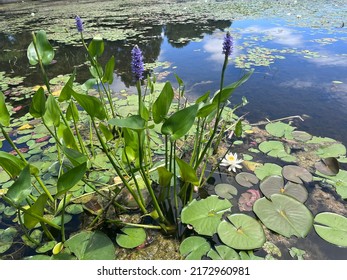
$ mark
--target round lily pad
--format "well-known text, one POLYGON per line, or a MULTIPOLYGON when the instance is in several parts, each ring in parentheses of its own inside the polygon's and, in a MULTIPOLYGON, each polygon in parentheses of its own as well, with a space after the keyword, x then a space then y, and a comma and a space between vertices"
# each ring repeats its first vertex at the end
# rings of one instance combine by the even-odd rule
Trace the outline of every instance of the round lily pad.
POLYGON ((244 187, 251 187, 259 182, 259 180, 254 174, 247 172, 241 172, 236 175, 235 179, 238 184, 244 187))
POLYGON ((222 242, 227 245, 235 249, 244 250, 250 250, 259 248, 266 242, 265 234, 261 225, 258 221, 251 217, 247 215, 243 214, 235 214, 227 216, 227 220, 221 222, 218 227, 218 234, 222 242))
POLYGON ((200 234, 205 235, 211 236, 217 232, 217 228, 221 220, 222 216, 224 212, 229 211, 232 205, 227 199, 221 199, 217 196, 213 195, 205 199, 197 200, 195 199, 183 208, 181 215, 181 219, 183 223, 188 224, 193 226, 195 231, 200 234))
POLYGON ((233 249, 225 245, 219 245, 214 247, 215 250, 211 249, 208 253, 207 256, 211 258, 213 260, 239 260, 240 258, 239 254, 233 249))
POLYGON ((0 229, 0 254, 5 252, 12 246, 13 240, 17 233, 17 231, 14 227, 10 227, 6 229, 0 229))
POLYGON ((117 234, 116 241, 118 245, 124 248, 134 248, 140 245, 145 242, 146 238, 146 233, 144 229, 143 228, 139 228, 127 226, 121 229, 122 233, 117 234))
POLYGON ((217 184, 215 187, 215 191, 218 196, 222 198, 229 199, 233 198, 234 195, 237 195, 238 191, 237 192, 237 188, 230 184, 226 184, 222 183, 224 184, 217 184))
POLYGON ((321 148, 317 150, 317 154, 320 158, 337 157, 346 155, 346 148, 343 144, 339 143, 335 143, 322 148, 321 148))
POLYGON ((185 239, 184 239, 180 246, 179 251, 180 249, 180 254, 184 256, 186 260, 199 260, 209 251, 211 247, 208 241, 204 238, 200 236, 191 236, 185 239))
POLYGON ((283 167, 282 172, 283 177, 290 181, 294 182, 299 184, 305 182, 311 182, 313 179, 313 177, 311 173, 304 168, 299 166, 293 165, 287 165, 283 167))
POLYGON ((313 136, 310 134, 304 131, 293 131, 292 134, 293 138, 298 141, 305 142, 312 139, 313 136))
POLYGON ((260 183, 259 187, 262 192, 266 197, 270 198, 271 195, 276 193, 280 193, 282 188, 283 190, 284 188, 284 180, 282 176, 277 175, 274 175, 267 177, 260 183))
POLYGON ((332 176, 337 175, 340 169, 338 160, 334 157, 328 157, 330 158, 325 158, 315 163, 315 168, 320 172, 325 175, 332 176))
POLYGON ((284 137, 288 139, 292 139, 292 131, 296 128, 294 127, 293 127, 288 124, 281 122, 273 122, 275 123, 270 123, 265 126, 266 131, 272 135, 278 137, 284 137))
POLYGON ((315 230, 319 236, 328 242, 340 246, 347 247, 347 218, 338 214, 329 212, 325 212, 317 214, 313 222, 315 222, 314 226, 315 230))
POLYGON ((253 206, 253 210, 265 226, 271 230, 276 232, 288 238, 294 235, 298 237, 305 237, 311 229, 313 222, 313 218, 311 212, 306 207, 306 206, 297 200, 289 196, 281 194, 273 194, 270 200, 265 197, 257 200, 253 206))
POLYGON ((272 175, 281 175, 282 171, 282 167, 276 164, 270 163, 265 163, 264 165, 256 167, 255 171, 254 171, 256 176, 260 179, 258 180, 262 180, 265 178, 272 175))
POLYGON ((248 189, 246 192, 242 193, 238 201, 239 210, 242 211, 252 211, 255 201, 260 198, 260 194, 259 190, 252 189, 248 189))

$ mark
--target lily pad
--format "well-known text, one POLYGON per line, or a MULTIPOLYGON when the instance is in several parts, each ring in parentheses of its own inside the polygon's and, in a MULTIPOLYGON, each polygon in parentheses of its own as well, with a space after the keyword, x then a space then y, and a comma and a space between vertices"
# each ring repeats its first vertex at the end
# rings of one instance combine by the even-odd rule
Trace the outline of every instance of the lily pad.
POLYGON ((66 247, 80 260, 115 260, 115 249, 113 244, 109 237, 103 233, 98 231, 91 232, 87 231, 83 231, 68 239, 65 243, 65 247, 66 247))
POLYGON ((260 198, 260 194, 259 190, 249 189, 246 192, 242 193, 238 201, 239 210, 242 211, 252 211, 255 201, 260 198))
POLYGON ((205 235, 211 236, 217 232, 217 228, 221 220, 223 214, 227 211, 229 211, 232 205, 227 199, 221 199, 217 196, 213 195, 205 199, 197 200, 195 199, 182 209, 181 219, 183 223, 188 224, 193 226, 195 231, 200 234, 205 235))
POLYGON ((240 257, 237 252, 233 249, 225 245, 219 245, 214 247, 215 250, 211 249, 208 253, 207 256, 211 258, 213 260, 239 260, 240 258, 240 257))
POLYGON ((16 236, 17 232, 17 231, 14 227, 10 227, 6 229, 0 229, 0 254, 6 252, 12 246, 14 237, 16 236))
POLYGON ((186 260, 200 260, 203 256, 207 254, 207 253, 211 248, 210 244, 209 243, 205 238, 198 236, 191 236, 185 239, 184 239, 180 246, 179 251, 180 249, 180 254, 185 257, 186 260))
POLYGON ((325 158, 315 163, 315 168, 320 172, 325 175, 331 176, 336 175, 338 174, 339 170, 340 169, 338 160, 334 157, 328 157, 330 158, 325 158))
POLYGON ((310 134, 304 131, 293 131, 292 134, 292 136, 295 140, 303 142, 306 142, 312 139, 313 136, 310 134))
POLYGON ((295 183, 300 184, 304 182, 311 182, 313 179, 313 177, 311 173, 304 168, 298 166, 292 165, 287 165, 283 167, 282 172, 283 177, 290 181, 294 182, 295 183))
POLYGON ((237 195, 238 191, 237 192, 237 188, 230 184, 226 184, 222 183, 224 184, 217 184, 215 187, 215 191, 218 196, 222 198, 229 199, 233 198, 234 195, 237 195))
POLYGON ((316 153, 321 158, 337 157, 346 155, 346 148, 343 144, 339 143, 335 143, 326 147, 318 149, 316 153))
POLYGON ((236 175, 235 179, 238 184, 244 187, 251 187, 259 182, 259 180, 254 174, 246 172, 241 172, 236 175))
POLYGON ((276 122, 274 123, 270 123, 265 126, 266 131, 272 135, 278 137, 284 137, 287 139, 292 139, 292 132, 294 131, 295 127, 293 127, 285 123, 281 122, 276 122))
POLYGON ((339 246, 347 247, 347 218, 338 214, 329 212, 322 212, 315 216, 314 223, 315 221, 314 227, 318 235, 326 241, 339 246))
POLYGON ((226 219, 220 223, 218 227, 218 234, 222 242, 227 245, 235 249, 245 250, 249 250, 258 248, 262 247, 266 240, 264 231, 261 225, 258 221, 251 217, 244 214, 234 214, 227 217, 228 221, 226 219))
POLYGON ((305 237, 311 229, 313 222, 313 218, 311 212, 306 207, 306 206, 297 200, 288 196, 280 194, 273 194, 270 200, 264 197, 256 201, 253 207, 255 213, 266 227, 288 238, 294 235, 298 237, 305 237))
POLYGON ((258 148, 261 151, 269 156, 280 158, 282 160, 288 162, 292 162, 296 161, 296 158, 288 153, 285 148, 283 143, 279 141, 269 140, 271 141, 265 141, 261 143, 260 144, 258 148))
POLYGON ((127 226, 121 229, 122 233, 117 234, 116 241, 118 245, 124 248, 134 248, 144 243, 146 239, 146 233, 144 229, 143 228, 139 228, 127 226))
POLYGON ((264 165, 256 167, 256 168, 254 171, 259 180, 263 180, 265 178, 269 176, 276 175, 281 175, 282 171, 282 167, 276 164, 270 163, 265 163, 264 165))
POLYGON ((345 170, 340 170, 338 174, 334 176, 330 176, 326 175, 323 174, 318 171, 316 171, 316 174, 324 178, 327 183, 333 185, 336 189, 337 193, 344 199, 347 199, 347 171, 345 170))

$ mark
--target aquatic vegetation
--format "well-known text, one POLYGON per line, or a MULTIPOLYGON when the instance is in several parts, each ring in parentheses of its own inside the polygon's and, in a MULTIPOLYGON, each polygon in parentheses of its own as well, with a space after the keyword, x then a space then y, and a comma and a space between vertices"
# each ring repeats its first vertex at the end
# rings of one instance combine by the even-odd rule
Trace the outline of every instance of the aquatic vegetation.
MULTIPOLYGON (((78 16, 75 23, 84 48, 91 77, 82 85, 76 82, 78 67, 71 75, 49 79, 47 73, 57 51, 51 45, 44 30, 34 33, 27 54, 30 64, 39 67, 45 84, 34 89, 28 115, 17 119, 15 113, 22 110, 20 106, 12 107, 5 103, 5 96, 0 92, 0 125, 3 137, 0 142, 12 147, 12 152, 0 152, 0 165, 5 172, 0 173, 1 193, 0 213, 17 225, 0 231, 0 254, 8 251, 20 234, 24 244, 36 250, 37 255, 30 259, 115 259, 115 248, 143 248, 148 240, 148 234, 152 229, 179 238, 189 236, 181 242, 180 254, 187 259, 260 259, 254 254, 259 250, 271 251, 265 232, 270 230, 285 237, 305 238, 313 227, 323 239, 340 246, 347 246, 335 240, 345 233, 343 216, 338 216, 342 224, 333 222, 336 216, 330 213, 325 216, 314 215, 305 203, 308 199, 307 187, 312 181, 330 184, 342 198, 346 198, 345 170, 340 170, 338 163, 345 161, 346 148, 332 139, 315 137, 284 122, 269 122, 259 140, 255 129, 233 113, 247 102, 229 108, 229 100, 234 91, 249 79, 252 71, 247 73, 239 80, 229 85, 224 86, 224 74, 233 49, 233 39, 228 31, 219 51, 224 55, 220 86, 213 96, 208 92, 192 102, 185 99, 185 83, 176 74, 177 90, 168 82, 160 84, 155 76, 147 75, 142 51, 137 45, 133 47, 131 65, 136 83, 137 95, 129 95, 125 92, 115 98, 110 86, 113 82, 116 59, 113 55, 106 63, 102 63, 105 46, 103 36, 97 35, 87 42, 83 38, 86 29, 78 16), (312 177, 312 169, 286 164, 291 161, 301 165, 299 153, 310 149, 322 165, 316 165, 316 177, 312 177), (205 188, 211 178, 219 170, 219 166, 226 166, 231 184, 221 183, 212 186, 212 195, 205 188), (89 213, 87 227, 77 234, 66 229, 76 214, 89 213), (129 209, 139 215, 123 218, 129 209), (258 163, 258 158, 271 160, 277 163, 258 163), (246 138, 253 148, 243 150, 246 138), (108 226, 108 235, 97 230, 108 226), (233 213, 237 209, 248 213, 233 213), (335 232, 331 240, 327 233, 335 232), (251 188, 242 193, 242 187, 251 188)), ((302 251, 294 255, 302 257, 302 251)), ((269 51, 261 50, 266 56, 269 51)))

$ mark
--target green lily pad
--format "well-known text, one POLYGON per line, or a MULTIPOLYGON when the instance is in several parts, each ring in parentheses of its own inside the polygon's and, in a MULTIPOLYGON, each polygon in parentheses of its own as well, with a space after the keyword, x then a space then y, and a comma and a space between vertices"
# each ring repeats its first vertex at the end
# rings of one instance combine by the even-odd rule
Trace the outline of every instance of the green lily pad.
POLYGON ((36 252, 39 253, 45 253, 52 250, 57 243, 56 241, 50 241, 46 243, 45 243, 41 246, 36 249, 36 252))
POLYGON ((87 231, 83 231, 78 233, 67 240, 64 245, 80 260, 115 260, 115 249, 113 244, 109 237, 103 233, 98 231, 91 232, 87 231))
POLYGON ((210 244, 209 243, 205 238, 198 236, 191 236, 185 239, 184 239, 180 246, 179 250, 181 255, 185 257, 186 260, 200 260, 211 248, 210 244))
POLYGON ((230 210, 232 205, 229 201, 225 199, 220 199, 217 195, 212 195, 205 199, 197 200, 195 199, 188 204, 182 211, 181 216, 182 223, 188 224, 193 226, 195 231, 200 234, 205 235, 211 236, 217 232, 217 228, 221 220, 223 213, 230 210))
POLYGON ((254 172, 259 179, 259 180, 263 180, 265 178, 269 176, 276 175, 281 175, 282 171, 282 167, 276 164, 270 163, 265 163, 264 165, 256 167, 255 171, 254 172))
POLYGON ((313 177, 311 173, 305 169, 305 168, 293 165, 287 165, 283 167, 282 172, 283 177, 290 181, 294 182, 295 183, 300 184, 304 182, 311 182, 313 179, 313 177))
POLYGON ((82 213, 84 210, 83 211, 83 206, 80 204, 71 204, 66 207, 65 211, 70 214, 75 215, 82 213))
POLYGON ((139 228, 127 226, 121 229, 122 233, 117 234, 116 239, 117 244, 122 247, 125 248, 134 248, 144 243, 146 239, 146 233, 144 229, 143 228, 139 228))
POLYGON ((0 254, 1 254, 7 251, 12 246, 14 237, 16 236, 17 232, 17 231, 14 227, 10 227, 6 229, 0 229, 0 254))
POLYGON ((315 221, 314 227, 318 235, 326 241, 339 246, 347 247, 347 218, 338 214, 329 212, 322 212, 315 216, 314 223, 315 221))
POLYGON ((329 145, 326 147, 318 149, 316 153, 321 158, 337 157, 346 155, 346 148, 343 144, 339 143, 334 143, 336 144, 329 145))
POLYGON ((295 127, 293 127, 285 123, 281 122, 276 122, 274 123, 270 123, 265 126, 266 131, 272 135, 278 137, 284 137, 287 139, 292 139, 292 132, 294 131, 295 127))
POLYGON ((258 221, 251 217, 244 214, 235 214, 227 216, 228 221, 224 220, 219 224, 218 229, 218 233, 219 237, 223 243, 235 249, 245 250, 249 250, 258 248, 262 247, 266 240, 265 234, 261 225, 258 221))
POLYGON ((288 196, 280 194, 273 194, 270 200, 265 197, 257 200, 252 209, 266 227, 288 238, 294 235, 298 237, 305 237, 311 229, 313 222, 313 218, 311 212, 306 207, 306 206, 297 200, 288 196))
POLYGON ((289 252, 292 258, 297 258, 299 260, 304 260, 303 256, 306 254, 306 251, 303 250, 295 247, 291 247, 289 250, 289 252))
POLYGON ((240 258, 240 257, 237 252, 233 249, 225 245, 217 245, 219 246, 215 246, 215 250, 211 249, 208 253, 207 256, 211 258, 213 260, 239 260, 240 258))
POLYGON ((240 185, 244 187, 251 187, 259 182, 259 180, 254 174, 246 172, 239 172, 235 177, 236 182, 240 185))
POLYGON ((260 144, 258 148, 261 151, 269 156, 280 158, 282 160, 288 162, 292 162, 296 161, 296 158, 288 153, 285 148, 283 143, 279 141, 269 140, 271 141, 265 141, 261 143, 260 144))
POLYGON ((345 170, 340 170, 337 175, 333 176, 329 176, 322 173, 318 171, 316 171, 316 174, 324 178, 327 183, 333 185, 336 189, 337 193, 344 199, 347 199, 347 171, 345 170))
POLYGON ((222 183, 224 184, 217 184, 215 187, 215 191, 218 196, 222 198, 229 199, 233 198, 234 195, 237 195, 238 191, 237 192, 237 188, 230 184, 226 184, 222 183))

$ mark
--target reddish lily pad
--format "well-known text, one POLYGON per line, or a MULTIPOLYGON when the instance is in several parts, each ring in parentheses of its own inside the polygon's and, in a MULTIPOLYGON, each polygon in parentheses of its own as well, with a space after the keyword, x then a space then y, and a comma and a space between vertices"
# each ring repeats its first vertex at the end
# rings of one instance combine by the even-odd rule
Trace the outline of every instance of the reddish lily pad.
POLYGON ((248 190, 242 194, 241 195, 238 202, 239 210, 242 211, 252 211, 255 201, 259 199, 260 197, 260 193, 258 190, 250 189, 248 190))

